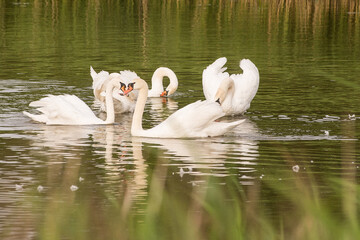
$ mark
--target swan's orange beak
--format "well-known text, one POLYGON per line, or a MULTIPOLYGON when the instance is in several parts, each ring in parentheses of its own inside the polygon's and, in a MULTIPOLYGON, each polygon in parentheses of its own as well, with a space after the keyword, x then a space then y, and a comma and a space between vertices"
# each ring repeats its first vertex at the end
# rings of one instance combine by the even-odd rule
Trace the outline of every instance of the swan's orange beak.
POLYGON ((124 88, 121 88, 121 89, 126 97, 133 89, 133 88, 130 84, 130 87, 129 85, 127 91, 124 86, 124 88))
POLYGON ((168 95, 168 91, 167 90, 163 91, 160 95, 162 97, 167 96, 168 95))
POLYGON ((122 85, 120 89, 122 92, 118 93, 122 96, 124 96, 126 91, 126 86, 124 85, 122 85))

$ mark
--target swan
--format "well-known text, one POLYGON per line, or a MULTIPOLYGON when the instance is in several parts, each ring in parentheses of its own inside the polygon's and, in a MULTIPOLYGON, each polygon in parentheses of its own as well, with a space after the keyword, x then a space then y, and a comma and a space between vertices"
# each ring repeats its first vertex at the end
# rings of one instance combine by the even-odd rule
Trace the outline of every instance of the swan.
POLYGON ((148 92, 148 97, 158 97, 169 96, 173 94, 177 89, 178 85, 178 79, 175 73, 170 69, 166 67, 158 67, 153 74, 151 81, 152 87, 148 92), (167 86, 165 90, 164 91, 163 83, 163 79, 164 77, 168 77, 170 81, 169 85, 167 86))
POLYGON ((139 92, 133 116, 131 128, 131 136, 166 138, 190 138, 214 136, 222 135, 244 121, 245 120, 240 120, 228 123, 224 122, 216 122, 215 120, 225 115, 220 105, 214 101, 207 100, 205 101, 197 101, 188 105, 173 113, 165 120, 153 128, 144 130, 142 126, 142 120, 144 109, 148 94, 148 85, 142 78, 137 78, 128 84, 126 90, 122 86, 121 90, 125 95, 134 90, 139 90, 139 92))
MULTIPOLYGON (((164 97, 172 95, 177 89, 178 85, 178 80, 176 74, 170 69, 166 67, 158 67, 153 74, 151 81, 152 83, 152 88, 153 89, 149 90, 148 97, 164 97), (163 78, 168 76, 170 83, 164 91, 163 82, 163 78)), ((100 71, 98 74, 90 65, 90 74, 93 80, 93 90, 96 101, 100 103, 100 108, 102 111, 106 111, 105 104, 105 100, 104 93, 107 83, 113 78, 119 76, 126 82, 139 77, 135 72, 128 70, 120 71, 120 73, 110 73, 106 71, 100 71)), ((115 112, 130 112, 134 111, 137 94, 133 92, 126 96, 122 96, 116 93, 113 94, 113 97, 119 101, 115 101, 115 112)))
POLYGON ((206 99, 213 100, 216 93, 222 81, 227 81, 223 86, 223 90, 227 92, 226 96, 221 105, 226 115, 243 114, 250 106, 252 100, 256 94, 259 86, 259 72, 256 66, 248 59, 242 59, 240 62, 240 67, 244 72, 241 74, 234 74, 230 75, 225 71, 226 69, 225 65, 227 61, 226 57, 223 57, 216 60, 203 71, 202 79, 203 91, 206 99))
MULTIPOLYGON (((178 79, 175 73, 170 69, 166 67, 159 67, 153 73, 151 81, 152 87, 148 92, 148 97, 154 98, 157 97, 163 97, 172 95, 177 89, 178 85, 178 79), (164 91, 163 82, 164 77, 168 77, 170 81, 168 86, 167 86, 165 90, 164 91)), ((135 72, 128 70, 123 70, 125 71, 120 71, 121 78, 125 80, 130 81, 139 77, 135 72)))
MULTIPOLYGON (((93 80, 93 84, 92 85, 93 91, 95 98, 96 103, 100 103, 100 110, 106 112, 106 103, 105 92, 107 84, 115 77, 120 77, 126 82, 133 79, 133 78, 138 77, 135 73, 128 71, 123 71, 119 73, 113 73, 109 74, 109 72, 101 70, 98 74, 90 65, 90 74, 93 80)), ((131 112, 134 110, 135 106, 136 95, 133 93, 126 96, 121 96, 115 88, 113 91, 113 98, 117 100, 114 103, 114 111, 120 113, 127 112, 131 112)))
POLYGON ((46 123, 48 125, 83 125, 106 124, 110 124, 114 123, 115 118, 113 100, 113 89, 120 89, 120 83, 119 78, 114 78, 107 84, 106 93, 106 102, 107 116, 105 121, 95 116, 92 110, 80 99, 74 95, 49 95, 37 101, 32 102, 28 105, 32 107, 37 107, 38 112, 39 110, 43 114, 32 114, 25 111, 23 112, 25 115, 38 122, 46 123))

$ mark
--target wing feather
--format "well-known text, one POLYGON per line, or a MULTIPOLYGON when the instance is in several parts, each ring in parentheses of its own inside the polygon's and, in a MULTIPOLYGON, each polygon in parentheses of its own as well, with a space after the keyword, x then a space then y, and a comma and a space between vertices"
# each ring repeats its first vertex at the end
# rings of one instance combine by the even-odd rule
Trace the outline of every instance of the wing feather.
POLYGON ((226 57, 223 57, 216 60, 203 71, 202 80, 203 90, 205 98, 209 100, 213 100, 214 97, 222 79, 229 77, 229 73, 225 72, 227 68, 223 66, 225 65, 227 61, 226 57))

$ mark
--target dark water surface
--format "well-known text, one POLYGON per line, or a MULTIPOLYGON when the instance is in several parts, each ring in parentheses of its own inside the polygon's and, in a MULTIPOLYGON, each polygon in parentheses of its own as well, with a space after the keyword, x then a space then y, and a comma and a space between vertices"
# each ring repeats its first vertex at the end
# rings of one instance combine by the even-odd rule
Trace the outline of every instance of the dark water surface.
MULTIPOLYGON (((216 217, 225 223, 227 202, 239 201, 242 205, 244 224, 263 229, 275 229, 267 239, 278 238, 281 231, 286 239, 307 239, 300 233, 312 231, 308 216, 299 217, 298 213, 310 208, 298 195, 304 194, 303 186, 310 186, 339 221, 352 212, 358 217, 359 201, 352 198, 354 191, 333 190, 334 183, 328 178, 345 179, 355 184, 359 183, 360 53, 360 4, 355 1, 283 1, 95 1, 16 1, 0 0, 0 239, 124 239, 128 238, 179 239, 206 237, 210 218, 194 214, 200 227, 187 235, 182 230, 192 228, 172 221, 186 222, 189 216, 200 211, 194 204, 193 199, 202 199, 220 215, 216 217), (111 72, 130 69, 149 82, 156 67, 165 66, 170 68, 178 75, 179 87, 175 95, 167 99, 149 99, 144 114, 144 128, 153 127, 177 109, 197 100, 204 99, 201 81, 203 69, 218 58, 224 56, 228 59, 227 67, 230 73, 241 73, 238 62, 243 58, 250 58, 260 71, 260 86, 250 108, 243 117, 247 121, 222 137, 199 139, 157 139, 135 138, 130 136, 131 114, 116 115, 116 125, 106 126, 46 126, 32 121, 21 113, 30 109, 28 104, 48 94, 75 94, 92 107, 96 114, 103 117, 93 102, 89 66, 111 72), (227 191, 238 185, 239 200, 227 191), (153 221, 170 231, 163 236, 153 221), (157 216, 154 212, 171 212, 173 214, 157 216), (289 211, 297 216, 289 221, 289 211), (212 198, 211 191, 220 191, 212 198)), ((220 230, 234 236, 261 236, 251 229, 233 233, 234 228, 220 230)), ((232 121, 240 117, 227 117, 232 121)))

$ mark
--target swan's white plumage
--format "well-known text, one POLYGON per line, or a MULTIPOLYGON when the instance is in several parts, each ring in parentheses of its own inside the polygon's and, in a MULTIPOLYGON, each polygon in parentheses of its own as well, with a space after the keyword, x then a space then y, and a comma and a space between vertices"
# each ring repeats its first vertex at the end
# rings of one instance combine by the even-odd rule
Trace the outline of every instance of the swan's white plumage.
POLYGON ((120 71, 121 78, 125 81, 128 82, 132 81, 134 79, 139 77, 135 72, 128 70, 122 70, 124 71, 120 71))
POLYGON ((113 79, 108 85, 106 91, 108 92, 106 96, 107 101, 106 105, 107 111, 107 117, 105 121, 97 117, 89 107, 80 99, 74 95, 57 95, 59 96, 52 95, 39 99, 41 100, 31 102, 28 106, 34 107, 43 114, 32 114, 25 111, 23 113, 34 120, 40 122, 45 123, 48 125, 82 125, 105 124, 109 124, 114 123, 115 116, 114 115, 114 107, 113 103, 112 96, 113 89, 120 89, 120 83, 119 79, 113 79))
POLYGON ((131 127, 131 132, 133 136, 166 138, 189 138, 215 136, 223 135, 225 133, 243 122, 245 120, 241 120, 229 123, 221 122, 214 122, 216 120, 224 115, 222 108, 218 103, 209 100, 203 101, 198 101, 188 105, 175 112, 160 124, 150 129, 144 130, 142 127, 142 116, 147 96, 148 90, 146 82, 141 79, 135 79, 135 89, 139 89, 139 93, 131 127))
POLYGON ((178 80, 176 74, 170 69, 166 67, 158 67, 153 74, 151 81, 151 88, 148 92, 148 97, 160 97, 163 92, 164 92, 163 81, 164 77, 168 77, 170 81, 169 85, 166 88, 167 96, 169 96, 175 92, 178 86, 178 80))
MULTIPOLYGON (((138 76, 134 72, 128 71, 122 71, 119 73, 113 73, 109 74, 108 72, 103 70, 98 73, 90 66, 90 74, 93 80, 92 86, 96 102, 100 105, 100 110, 106 112, 105 92, 106 86, 113 78, 120 77, 126 83, 138 76)), ((117 91, 113 91, 113 98, 117 100, 114 102, 114 106, 115 112, 121 113, 126 112, 131 112, 134 110, 136 97, 133 93, 128 96, 120 96, 117 91)))
POLYGON ((106 83, 109 81, 109 77, 110 75, 107 71, 103 71, 103 70, 98 73, 97 74, 91 66, 90 67, 90 72, 92 79, 93 77, 93 82, 92 87, 94 91, 97 90, 101 90, 105 84, 106 83))
MULTIPOLYGON (((167 96, 169 96, 175 92, 178 86, 178 80, 176 74, 170 69, 166 67, 158 67, 154 72, 151 81, 151 88, 148 92, 148 97, 160 97, 161 95, 164 91, 163 81, 164 77, 168 77, 170 81, 170 82, 166 89, 168 92, 167 96)), ((128 70, 123 70, 125 71, 120 71, 121 76, 124 80, 125 81, 129 81, 129 82, 139 77, 135 72, 128 70)))
POLYGON ((29 106, 38 108, 36 109, 42 113, 41 115, 32 114, 24 111, 24 114, 29 117, 36 121, 44 123, 48 125, 76 125, 99 124, 103 124, 104 121, 96 117, 90 108, 80 99, 74 95, 60 95, 56 96, 52 95, 47 96, 37 101, 31 102, 29 106))
POLYGON ((229 73, 225 72, 227 68, 223 68, 227 61, 228 60, 224 57, 223 57, 216 60, 203 71, 202 80, 203 90, 205 98, 209 100, 213 100, 214 97, 220 84, 222 79, 229 77, 229 73))
POLYGON ((182 108, 175 112, 158 125, 151 129, 145 130, 142 132, 140 136, 166 138, 184 138, 205 137, 222 135, 234 127, 240 124, 243 120, 238 121, 231 123, 215 122, 215 120, 223 116, 224 114, 221 107, 217 103, 208 101, 197 101, 182 108))
MULTIPOLYGON (((242 59, 240 62, 240 67, 244 72, 241 74, 234 74, 230 75, 234 85, 232 91, 229 91, 223 103, 221 104, 226 115, 241 114, 245 112, 250 106, 252 100, 256 94, 259 86, 259 73, 257 68, 250 60, 246 59, 242 59)), ((223 80, 229 77, 229 75, 225 70, 224 66, 228 60, 224 57, 218 59, 212 64, 207 67, 203 72, 203 77, 202 81, 203 85, 203 91, 206 99, 210 99, 213 100, 218 89, 220 85, 223 80)))
MULTIPOLYGON (((99 103, 101 111, 106 111, 105 106, 105 97, 104 99, 106 85, 112 78, 120 76, 126 86, 130 81, 139 77, 135 72, 128 70, 124 70, 119 73, 112 73, 110 74, 106 71, 100 71, 98 74, 90 65, 90 74, 93 80, 93 85, 92 85, 96 102, 98 105, 99 103)), ((160 97, 164 91, 163 82, 164 77, 169 77, 170 82, 166 89, 166 96, 169 96, 175 92, 178 86, 178 80, 176 75, 171 69, 164 67, 159 67, 154 71, 151 82, 152 82, 152 88, 153 89, 149 90, 148 97, 160 97)), ((135 102, 137 95, 137 91, 133 91, 127 96, 121 96, 117 93, 113 93, 113 96, 117 101, 114 102, 115 112, 130 112, 134 111, 135 106, 135 102)))

